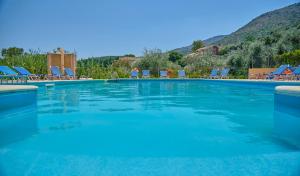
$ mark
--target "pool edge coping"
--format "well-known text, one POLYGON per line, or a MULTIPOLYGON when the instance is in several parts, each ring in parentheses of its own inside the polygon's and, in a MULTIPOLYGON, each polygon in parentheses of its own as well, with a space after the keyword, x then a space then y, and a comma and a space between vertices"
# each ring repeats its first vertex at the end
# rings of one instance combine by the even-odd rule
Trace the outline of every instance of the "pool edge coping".
POLYGON ((18 92, 21 91, 34 91, 38 89, 38 86, 30 85, 0 85, 0 93, 18 92))
POLYGON ((275 88, 275 92, 278 94, 284 94, 296 96, 300 96, 300 86, 276 86, 275 88))

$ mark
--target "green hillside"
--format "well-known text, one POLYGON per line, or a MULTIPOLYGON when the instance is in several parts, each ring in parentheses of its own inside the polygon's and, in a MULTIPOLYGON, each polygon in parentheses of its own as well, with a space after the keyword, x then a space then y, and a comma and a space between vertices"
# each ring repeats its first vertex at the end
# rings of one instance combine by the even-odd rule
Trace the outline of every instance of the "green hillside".
POLYGON ((225 39, 223 38, 227 36, 225 35, 217 35, 219 36, 215 36, 207 39, 202 42, 204 42, 206 46, 211 45, 218 42, 219 41, 223 39, 225 39))
POLYGON ((171 51, 173 51, 179 53, 183 55, 186 55, 192 52, 192 45, 188 45, 190 46, 180 47, 182 48, 177 48, 171 51))
MULTIPOLYGON (((209 45, 213 44, 220 45, 236 44, 243 41, 248 38, 260 38, 266 35, 269 35, 270 32, 277 30, 283 30, 286 28, 296 26, 300 23, 300 2, 292 5, 276 10, 263 14, 254 19, 246 25, 229 35, 221 35, 210 38, 203 41, 205 45, 209 45)), ((185 55, 191 53, 192 45, 179 48, 172 50, 185 55)))
POLYGON ((216 44, 220 44, 222 45, 238 43, 246 39, 247 38, 258 38, 270 33, 272 31, 276 30, 276 29, 280 30, 300 24, 300 3, 297 3, 286 7, 263 14, 254 19, 246 25, 231 34, 216 42, 214 43, 216 44))

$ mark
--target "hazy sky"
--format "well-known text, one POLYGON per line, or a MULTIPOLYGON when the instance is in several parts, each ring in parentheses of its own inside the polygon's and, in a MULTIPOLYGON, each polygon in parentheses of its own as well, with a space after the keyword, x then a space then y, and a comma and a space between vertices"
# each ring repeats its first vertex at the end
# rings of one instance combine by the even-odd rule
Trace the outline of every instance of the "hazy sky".
POLYGON ((79 57, 111 55, 120 55, 131 53, 138 55, 142 54, 144 48, 159 48, 163 50, 168 50, 188 45, 194 40, 199 39, 205 39, 217 35, 231 33, 247 23, 252 19, 265 12, 283 7, 300 1, 298 0, 217 0, 218 1, 207 0, 112 0, 0 0, 0 48, 15 46, 27 49, 39 49, 43 51, 50 51, 58 47, 62 47, 71 51, 76 50, 79 57))

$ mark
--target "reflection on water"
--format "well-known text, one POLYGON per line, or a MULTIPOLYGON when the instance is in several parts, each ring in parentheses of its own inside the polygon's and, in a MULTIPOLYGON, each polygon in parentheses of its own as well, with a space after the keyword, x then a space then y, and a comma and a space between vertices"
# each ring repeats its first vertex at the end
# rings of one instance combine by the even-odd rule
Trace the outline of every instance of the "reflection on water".
POLYGON ((146 110, 163 110, 172 108, 176 108, 179 110, 182 108, 189 108, 193 112, 199 114, 198 118, 215 118, 219 116, 226 119, 234 124, 230 128, 237 133, 248 134, 248 138, 249 143, 254 143, 279 142, 273 136, 272 114, 273 110, 273 88, 275 87, 269 85, 265 87, 261 85, 259 87, 255 86, 250 87, 250 88, 245 85, 234 86, 230 84, 217 83, 207 84, 186 81, 178 82, 167 81, 155 82, 140 82, 117 83, 113 83, 110 85, 106 85, 104 96, 108 100, 114 99, 125 103, 137 103, 146 110))
MULTIPOLYGON (((100 84, 79 84, 75 86, 58 86, 53 89, 40 92, 41 97, 39 107, 40 107, 39 112, 44 113, 63 113, 76 112, 80 111, 80 106, 90 106, 93 108, 98 106, 100 111, 108 111, 133 110, 136 108, 143 108, 149 110, 159 110, 168 107, 183 107, 190 108, 199 113, 203 112, 204 114, 225 113, 229 113, 232 121, 235 122, 245 123, 246 118, 242 119, 229 112, 241 109, 239 112, 244 109, 248 111, 255 106, 263 109, 268 113, 273 110, 272 88, 266 88, 265 92, 260 89, 254 87, 250 89, 243 89, 236 87, 225 85, 222 86, 214 84, 201 84, 201 83, 185 81, 179 82, 164 81, 158 82, 136 81, 138 82, 128 82, 124 83, 120 82, 100 84), (125 104, 133 103, 137 103, 140 107, 119 107, 118 104, 112 105, 108 102, 117 102, 125 104), (241 104, 247 105, 243 107, 238 106, 241 104), (260 104, 263 106, 256 106, 260 104)), ((255 116, 255 114, 250 111, 251 115, 255 116)))
MULTIPOLYGON (((293 147, 281 143, 273 137, 273 87, 253 87, 219 84, 207 82, 171 81, 151 81, 105 83, 96 81, 95 83, 57 86, 50 89, 40 88, 38 92, 38 128, 36 120, 36 109, 30 106, 25 106, 19 110, 13 109, 5 113, 1 111, 0 124, 1 145, 5 145, 0 151, 0 175, 21 175, 25 173, 29 175, 56 175, 60 172, 70 176, 77 167, 82 173, 88 173, 80 170, 89 166, 95 166, 90 170, 99 169, 102 165, 111 164, 119 168, 119 162, 109 161, 101 158, 122 158, 126 165, 137 165, 127 160, 131 158, 165 158, 167 163, 172 159, 184 158, 183 165, 189 168, 194 159, 203 158, 200 163, 193 164, 196 168, 207 162, 206 158, 214 159, 206 165, 209 171, 211 165, 221 166, 213 160, 226 161, 224 168, 228 168, 226 159, 232 160, 232 168, 239 167, 239 162, 255 157, 244 166, 248 167, 252 162, 259 161, 267 168, 274 165, 266 163, 266 156, 272 164, 275 157, 279 163, 277 168, 281 169, 284 162, 292 164, 296 167, 299 162, 295 155, 289 152, 299 151, 293 147), (289 157, 281 158, 286 152, 289 157), (71 165, 66 165, 66 160, 70 161, 71 165), (65 172, 66 167, 70 169, 65 172), (235 160, 236 156, 240 160, 235 160)), ((154 168, 158 166, 156 162, 150 166, 154 168)))
MULTIPOLYGON (((228 141, 235 140, 242 145, 246 144, 255 145, 261 144, 263 146, 276 144, 284 146, 273 134, 273 91, 274 87, 269 85, 264 87, 263 85, 257 86, 235 85, 219 83, 182 81, 159 81, 153 82, 149 81, 135 81, 131 82, 116 82, 110 83, 96 82, 92 84, 83 84, 60 86, 50 89, 40 90, 39 95, 39 114, 46 117, 52 124, 44 123, 44 129, 49 129, 49 131, 64 131, 68 132, 84 130, 80 135, 87 134, 91 131, 96 132, 97 138, 102 134, 108 133, 113 136, 102 136, 103 142, 107 142, 107 149, 112 150, 108 144, 119 146, 118 142, 128 138, 119 136, 125 135, 129 138, 140 138, 142 136, 141 140, 146 143, 151 143, 152 139, 165 141, 171 138, 167 135, 174 135, 178 133, 173 142, 175 146, 184 141, 191 147, 200 147, 204 148, 214 144, 218 141, 228 141), (162 134, 157 135, 155 130, 161 130, 162 134), (138 130, 141 135, 135 135, 138 130), (162 127, 167 125, 169 129, 162 127), (118 133, 123 130, 122 135, 118 133), (111 141, 110 137, 116 141, 111 141), (168 134, 171 130, 175 130, 168 134)), ((162 147, 170 147, 171 143, 160 142, 157 150, 161 150, 162 147)), ((86 139, 87 145, 95 146, 95 143, 86 139)), ((128 141, 125 145, 138 145, 133 141, 128 141)), ((185 150, 178 152, 179 148, 172 149, 174 153, 186 152, 185 150)), ((202 154, 202 152, 194 149, 193 153, 202 154)), ((105 146, 101 151, 105 152, 105 146)), ((220 147, 220 153, 222 153, 222 147, 220 147)), ((127 149, 132 152, 134 149, 127 149)), ((217 153, 215 150, 210 153, 217 153)), ((227 143, 229 146, 234 144, 227 143)), ((138 143, 139 146, 144 143, 138 143)), ((295 149, 288 146, 289 149, 295 149)), ((98 146, 102 147, 103 143, 98 146)))
POLYGON ((56 87, 46 88, 40 91, 40 99, 42 102, 42 104, 39 104, 40 110, 39 108, 39 113, 57 113, 55 114, 65 113, 78 112, 80 90, 76 89, 69 89, 66 85, 67 88, 62 89, 58 88, 58 90, 56 87))

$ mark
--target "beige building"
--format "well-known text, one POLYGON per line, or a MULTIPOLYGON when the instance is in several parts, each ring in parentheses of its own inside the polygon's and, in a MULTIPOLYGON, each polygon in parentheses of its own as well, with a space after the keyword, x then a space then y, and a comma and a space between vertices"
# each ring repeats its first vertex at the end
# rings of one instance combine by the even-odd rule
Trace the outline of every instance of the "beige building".
POLYGON ((135 57, 131 57, 123 56, 125 57, 120 57, 119 60, 131 62, 134 62, 138 59, 135 57))
POLYGON ((76 76, 76 54, 74 53, 65 53, 64 49, 62 48, 58 48, 57 51, 51 53, 47 53, 48 67, 48 74, 51 74, 51 66, 57 66, 59 67, 62 74, 64 74, 64 71, 65 67, 70 68, 74 73, 76 76))
POLYGON ((210 45, 212 46, 209 46, 197 49, 196 52, 200 54, 210 54, 217 55, 219 52, 219 47, 215 45, 210 45))

